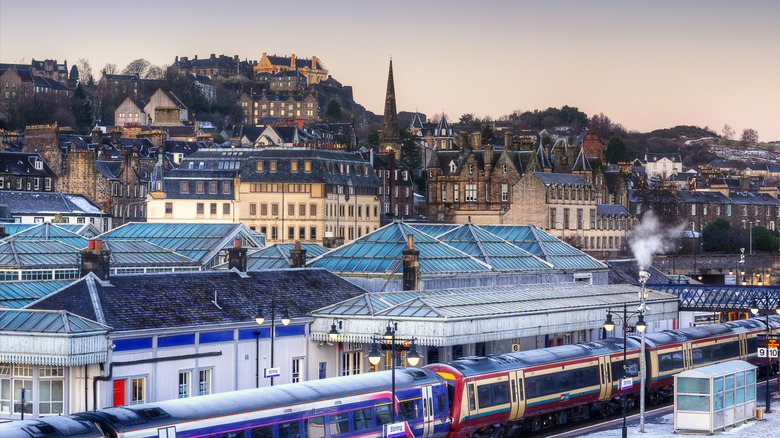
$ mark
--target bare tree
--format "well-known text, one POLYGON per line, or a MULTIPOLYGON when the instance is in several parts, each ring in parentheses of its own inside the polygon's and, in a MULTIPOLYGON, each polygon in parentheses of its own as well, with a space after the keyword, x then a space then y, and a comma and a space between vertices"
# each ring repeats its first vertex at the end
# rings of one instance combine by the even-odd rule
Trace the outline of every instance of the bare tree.
POLYGON ((88 84, 94 82, 94 79, 92 73, 92 69, 88 58, 79 58, 75 65, 76 65, 79 73, 79 83, 86 83, 88 84))
POLYGON ((118 73, 118 68, 116 64, 110 63, 106 63, 103 68, 103 73, 106 74, 113 75, 118 73))
POLYGON ((741 141, 746 144, 751 143, 758 143, 759 139, 758 133, 756 130, 749 128, 743 130, 741 138, 741 141))
POLYGON ((734 129, 728 124, 725 124, 722 130, 722 134, 725 139, 730 140, 734 138, 735 133, 734 129))
POLYGON ((148 69, 145 75, 145 79, 161 80, 165 79, 165 71, 161 67, 152 65, 148 69))
POLYGON ((139 77, 143 77, 145 73, 150 66, 150 62, 143 58, 139 58, 131 62, 127 65, 123 71, 123 74, 128 75, 136 75, 139 77))

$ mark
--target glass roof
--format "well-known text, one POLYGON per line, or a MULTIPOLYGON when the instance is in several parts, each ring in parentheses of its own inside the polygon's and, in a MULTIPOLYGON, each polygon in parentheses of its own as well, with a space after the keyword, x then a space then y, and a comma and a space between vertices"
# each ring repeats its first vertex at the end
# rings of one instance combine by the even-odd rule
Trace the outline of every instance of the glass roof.
POLYGON ((129 223, 97 236, 102 240, 144 240, 195 260, 204 265, 209 264, 217 255, 219 251, 233 246, 233 238, 240 238, 244 247, 262 247, 251 231, 242 224, 180 223, 129 223))
MULTIPOLYGON (((265 270, 290 268, 289 256, 289 252, 295 245, 291 243, 280 243, 258 250, 248 252, 247 257, 247 270, 265 270)), ((306 250, 306 258, 307 262, 327 252, 328 248, 315 244, 308 244, 302 243, 301 248, 306 250)), ((227 269, 229 263, 224 263, 214 267, 214 269, 227 269)))
POLYGON ((56 224, 47 223, 37 224, 31 227, 25 229, 21 229, 17 232, 2 240, 6 242, 11 241, 32 240, 36 241, 45 240, 57 240, 79 249, 87 248, 87 239, 56 224))
POLYGON ((494 270, 504 271, 538 270, 553 269, 552 265, 511 243, 475 225, 468 223, 452 229, 437 238, 466 253, 475 257, 491 266, 494 270))
POLYGON ((23 310, 10 309, 6 310, 0 310, 0 331, 40 332, 47 333, 74 333, 100 331, 106 331, 108 327, 91 320, 63 311, 23 310))
POLYGON ((331 251, 313 260, 309 267, 323 268, 338 273, 391 273, 400 270, 402 253, 407 247, 408 234, 414 235, 414 249, 420 252, 420 268, 423 273, 449 273, 482 272, 490 271, 490 267, 477 259, 419 230, 401 222, 394 222, 331 251))
POLYGON ((79 266, 79 250, 69 245, 56 240, 19 240, 17 241, 11 241, 0 244, 0 267, 16 269, 43 268, 71 268, 79 266))
POLYGON ((0 282, 0 307, 21 308, 70 284, 73 280, 59 281, 39 281, 22 281, 0 282))
POLYGON ((162 247, 143 240, 113 240, 104 242, 104 249, 111 250, 110 259, 110 263, 111 267, 126 267, 131 266, 135 267, 142 266, 153 267, 174 266, 199 267, 200 265, 197 261, 162 247))
POLYGON ((562 269, 606 269, 605 265, 589 255, 567 244, 534 226, 496 225, 488 225, 479 227, 500 237, 541 258, 552 264, 555 268, 562 269))

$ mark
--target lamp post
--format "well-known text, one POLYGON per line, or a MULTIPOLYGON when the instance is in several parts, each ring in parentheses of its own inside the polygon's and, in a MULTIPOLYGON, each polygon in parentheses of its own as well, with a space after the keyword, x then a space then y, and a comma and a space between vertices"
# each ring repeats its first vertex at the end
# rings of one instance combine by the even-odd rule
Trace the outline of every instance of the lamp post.
MULTIPOLYGON (((270 331, 270 368, 274 368, 274 352, 275 330, 275 313, 276 311, 275 300, 272 300, 271 304, 270 331)), ((256 339, 256 387, 259 387, 259 343, 260 331, 258 330, 254 332, 256 339)), ((255 321, 258 325, 262 325, 265 319, 263 315, 262 306, 258 306, 257 313, 255 317, 255 321)), ((281 320, 282 324, 286 326, 290 323, 291 319, 287 310, 285 307, 281 320)), ((273 377, 270 377, 270 385, 273 386, 273 377)))
MULTIPOLYGON (((771 371, 771 358, 769 353, 767 350, 766 387, 765 395, 766 411, 767 413, 771 413, 770 398, 770 388, 769 384, 771 371)), ((765 321, 767 328, 767 341, 772 337, 772 330, 769 319, 770 307, 770 293, 769 289, 766 289, 765 308, 765 315, 766 319, 765 321)), ((754 300, 749 311, 755 316, 759 313, 759 308, 757 302, 754 300)), ((775 306, 776 313, 780 314, 780 307, 775 306)))
MULTIPOLYGON (((643 334, 647 326, 644 320, 643 312, 639 311, 629 314, 627 310, 627 303, 624 303, 623 308, 622 322, 623 326, 623 372, 621 379, 625 378, 627 371, 627 340, 626 331, 628 319, 636 315, 639 315, 636 325, 636 329, 643 334)), ((627 427, 626 423, 627 413, 627 399, 624 388, 622 399, 623 416, 622 437, 627 438, 627 427)), ((619 313, 613 313, 611 309, 607 309, 607 318, 604 324, 604 327, 607 332, 611 332, 616 327, 612 319, 613 314, 620 319, 619 313)))
POLYGON ((392 407, 392 423, 396 422, 397 413, 396 404, 395 368, 399 352, 408 349, 397 342, 412 344, 408 347, 409 352, 406 356, 407 362, 413 367, 419 363, 421 356, 417 353, 415 338, 400 338, 396 336, 397 328, 397 322, 390 321, 383 336, 372 338, 373 342, 368 356, 369 362, 373 365, 377 365, 380 361, 382 357, 378 348, 378 342, 382 344, 382 349, 388 349, 391 353, 392 360, 391 369, 391 389, 392 399, 391 403, 392 407))

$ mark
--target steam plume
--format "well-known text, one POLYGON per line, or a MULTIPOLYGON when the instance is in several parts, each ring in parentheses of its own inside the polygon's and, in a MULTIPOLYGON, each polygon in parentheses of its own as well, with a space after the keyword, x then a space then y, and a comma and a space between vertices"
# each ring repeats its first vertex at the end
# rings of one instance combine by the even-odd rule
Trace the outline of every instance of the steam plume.
POLYGON ((674 248, 676 239, 681 235, 683 224, 676 227, 666 227, 660 223, 655 215, 652 211, 648 211, 643 217, 641 221, 632 231, 629 237, 629 245, 640 267, 649 268, 652 263, 653 256, 658 253, 662 253, 674 248))

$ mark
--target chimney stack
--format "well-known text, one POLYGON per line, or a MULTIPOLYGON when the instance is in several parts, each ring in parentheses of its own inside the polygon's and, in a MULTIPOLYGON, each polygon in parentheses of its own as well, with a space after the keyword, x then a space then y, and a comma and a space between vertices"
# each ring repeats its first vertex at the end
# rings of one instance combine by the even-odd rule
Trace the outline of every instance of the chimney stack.
POLYGON ((295 247, 290 250, 290 268, 304 268, 306 264, 306 250, 301 248, 301 244, 300 241, 295 241, 295 247))
POLYGON ((486 174, 490 174, 492 169, 493 151, 493 145, 487 143, 484 147, 484 168, 486 174))
POLYGON ((91 272, 95 274, 100 279, 106 281, 110 279, 110 251, 103 249, 102 240, 89 240, 87 249, 79 251, 81 255, 80 278, 91 272))
POLYGON ((513 150, 513 138, 514 134, 510 131, 506 131, 504 135, 504 148, 506 151, 513 150))
POLYGON ((482 144, 482 133, 480 132, 475 132, 471 134, 472 138, 472 148, 473 150, 477 150, 481 148, 482 144))
POLYGON ((247 249, 241 247, 241 239, 234 239, 234 247, 228 249, 228 269, 236 268, 240 272, 246 272, 247 264, 247 249))
POLYGON ((402 289, 406 291, 411 290, 419 290, 420 265, 419 260, 419 251, 414 249, 413 236, 411 233, 408 237, 407 249, 403 251, 402 259, 403 279, 402 289))
POLYGON ((470 149, 469 144, 469 133, 465 131, 461 131, 460 134, 460 150, 461 154, 465 154, 466 150, 470 149))

